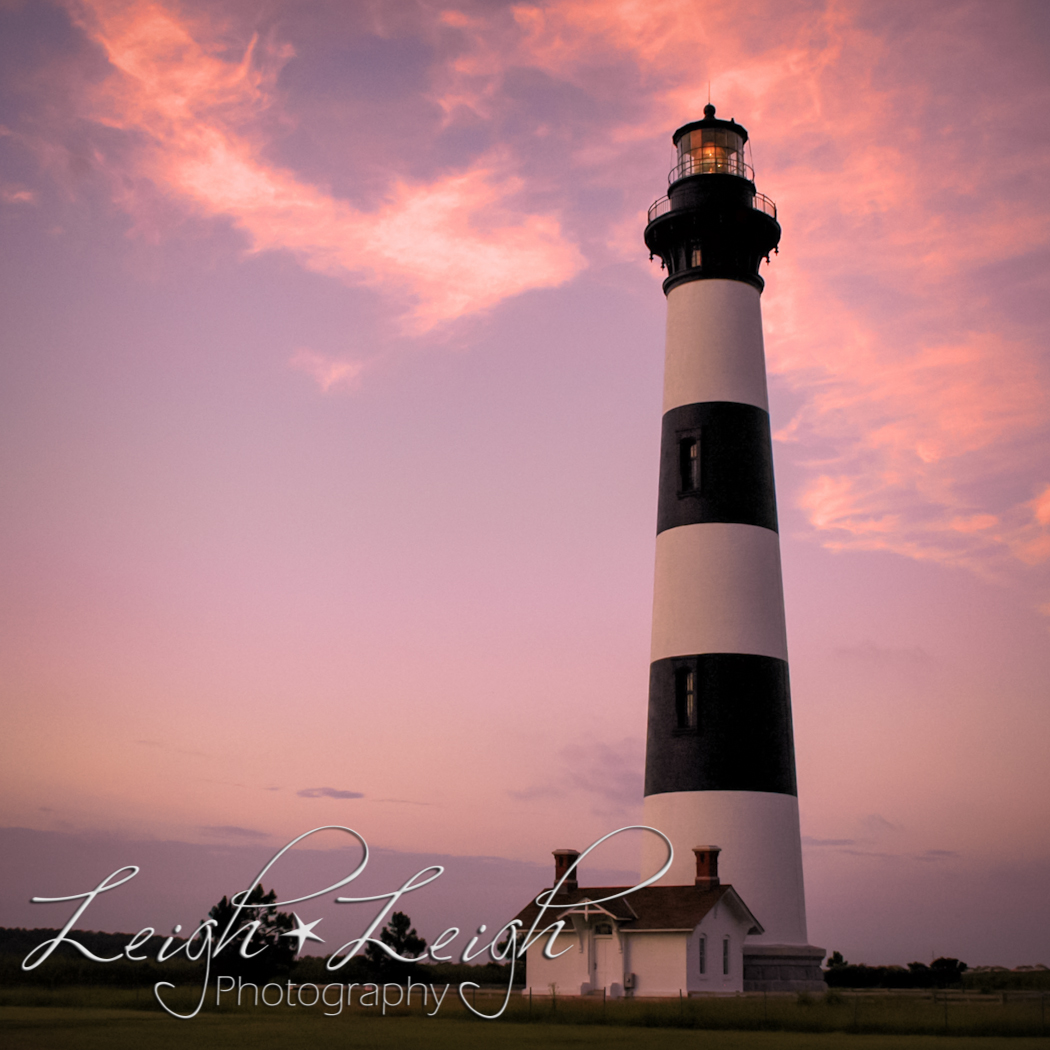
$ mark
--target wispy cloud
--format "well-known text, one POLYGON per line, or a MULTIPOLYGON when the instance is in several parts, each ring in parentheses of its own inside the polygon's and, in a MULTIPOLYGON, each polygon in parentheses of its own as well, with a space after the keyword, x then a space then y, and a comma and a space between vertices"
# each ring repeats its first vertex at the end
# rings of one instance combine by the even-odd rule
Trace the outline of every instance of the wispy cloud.
MULTIPOLYGON (((792 5, 760 1, 743 20, 739 5, 720 0, 664 0, 641 6, 627 0, 561 0, 514 6, 512 19, 459 18, 466 51, 445 73, 444 107, 464 106, 483 116, 495 111, 508 70, 527 65, 593 96, 616 100, 616 123, 597 119, 572 142, 574 166, 588 181, 638 185, 637 156, 649 156, 648 142, 701 111, 710 83, 720 112, 748 116, 761 188, 777 197, 786 234, 765 302, 770 370, 801 404, 776 435, 806 472, 798 499, 814 536, 830 549, 877 550, 993 574, 1050 560, 1050 512, 1040 515, 1048 478, 1047 378, 1043 351, 1049 322, 1036 305, 1050 294, 1046 261, 1038 257, 1050 233, 1050 202, 1042 188, 1046 149, 1029 141, 1049 98, 1044 76, 1017 72, 999 98, 987 87, 964 113, 936 85, 961 89, 965 71, 989 66, 994 46, 979 9, 932 4, 923 18, 875 19, 857 2, 792 5), (994 270, 1023 260, 1024 316, 996 304, 994 270)), ((610 243, 620 244, 625 215, 609 226, 610 243)))
POLYGON ((243 839, 250 840, 261 840, 270 838, 269 833, 253 829, 230 825, 220 826, 200 826, 198 830, 200 834, 210 837, 243 839))
POLYGON ((877 834, 887 832, 894 832, 902 830, 900 826, 889 821, 880 814, 866 814, 858 820, 859 825, 869 832, 877 834))
POLYGON ((21 204, 34 204, 38 201, 36 192, 28 188, 12 185, 2 185, 0 188, 0 199, 3 203, 16 205, 21 204))
POLYGON ((562 781, 556 784, 551 782, 536 784, 520 789, 508 789, 507 795, 516 801, 529 802, 545 799, 559 799, 564 798, 569 794, 571 789, 565 782, 562 781))
POLYGON ((461 170, 420 182, 392 172, 387 195, 373 210, 362 210, 267 160, 262 115, 275 104, 273 88, 279 68, 293 55, 289 47, 263 46, 254 37, 239 58, 232 61, 219 52, 218 29, 202 17, 192 23, 166 6, 146 0, 85 0, 72 8, 82 28, 103 48, 113 71, 93 96, 91 118, 131 137, 115 184, 125 188, 122 202, 132 212, 143 204, 127 187, 143 177, 183 206, 203 216, 228 219, 247 236, 251 252, 288 251, 307 269, 399 295, 412 302, 411 323, 419 330, 491 307, 529 289, 557 286, 572 278, 585 264, 579 249, 564 236, 557 215, 522 210, 516 200, 524 186, 507 157, 497 149, 461 170))
POLYGON ((869 640, 855 645, 839 647, 834 650, 836 656, 843 659, 884 666, 894 665, 915 666, 923 666, 932 663, 929 653, 920 647, 891 647, 879 646, 869 640))
POLYGON ((958 857, 959 853, 956 851, 936 849, 930 849, 924 851, 920 854, 915 855, 915 859, 926 862, 937 862, 958 857))
MULTIPOLYGON (((758 0, 745 19, 730 0, 553 0, 503 8, 420 9, 420 34, 436 44, 428 77, 436 126, 484 127, 490 144, 465 154, 459 167, 387 171, 382 190, 357 205, 272 159, 285 103, 276 79, 292 52, 273 38, 247 41, 233 57, 218 23, 146 0, 87 0, 74 8, 81 27, 103 48, 112 72, 86 96, 87 116, 121 142, 119 149, 98 148, 91 163, 111 173, 116 199, 137 217, 158 204, 233 224, 253 252, 288 252, 309 270, 379 290, 403 305, 416 332, 486 309, 529 289, 555 287, 581 271, 585 258, 566 230, 579 228, 590 190, 614 190, 600 216, 587 211, 588 255, 621 260, 644 203, 660 194, 670 129, 701 111, 710 85, 720 113, 747 116, 760 187, 777 199, 786 235, 764 301, 770 374, 798 407, 790 419, 778 419, 776 438, 803 474, 795 496, 811 536, 831 549, 881 551, 999 576, 1050 563, 1050 442, 1045 345, 1048 335, 1050 204, 1042 185, 1046 146, 1032 141, 1050 95, 1043 76, 1016 70, 1007 87, 989 82, 964 113, 956 105, 969 74, 996 62, 980 5, 929 4, 925 18, 872 19, 858 1, 791 5, 758 0), (526 133, 505 133, 522 113, 516 79, 524 69, 575 100, 558 123, 537 117, 526 133), (558 206, 534 204, 535 186, 554 188, 558 206)), ((360 382, 362 363, 304 348, 291 361, 329 393, 360 382)))
POLYGON ((365 366, 363 362, 330 357, 301 346, 289 360, 290 366, 294 369, 305 373, 315 380, 323 392, 341 388, 347 390, 354 389, 365 366))
POLYGON ((355 799, 364 797, 363 793, 354 791, 337 789, 330 787, 320 787, 316 788, 302 789, 296 792, 299 797, 308 798, 320 798, 324 797, 338 799, 355 799))
POLYGON ((585 744, 569 744, 558 751, 560 769, 554 772, 541 783, 508 792, 509 796, 517 801, 527 802, 565 798, 577 793, 590 797, 593 813, 602 816, 620 815, 637 808, 643 795, 644 742, 634 738, 626 738, 614 744, 591 740, 585 744))

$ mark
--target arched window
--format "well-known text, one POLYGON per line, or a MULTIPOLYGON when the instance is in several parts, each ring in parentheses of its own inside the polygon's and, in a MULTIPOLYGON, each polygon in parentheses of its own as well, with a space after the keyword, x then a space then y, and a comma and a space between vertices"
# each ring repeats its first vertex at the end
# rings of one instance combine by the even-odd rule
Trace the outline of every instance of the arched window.
POLYGON ((689 668, 679 668, 675 673, 676 712, 677 728, 682 729, 696 729, 698 722, 698 706, 695 669, 689 668))
POLYGON ((727 976, 730 972, 730 939, 728 936, 723 939, 723 974, 727 976))
POLYGON ((701 935, 699 939, 698 957, 699 967, 699 973, 702 975, 706 974, 706 935, 701 935))

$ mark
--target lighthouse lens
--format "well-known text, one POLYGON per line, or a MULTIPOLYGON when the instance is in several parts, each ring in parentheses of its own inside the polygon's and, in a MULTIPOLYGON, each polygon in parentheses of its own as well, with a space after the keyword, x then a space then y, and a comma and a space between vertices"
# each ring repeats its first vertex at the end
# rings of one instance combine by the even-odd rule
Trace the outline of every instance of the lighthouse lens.
POLYGON ((678 178, 693 174, 730 174, 748 177, 743 157, 743 141, 741 136, 733 131, 722 129, 698 129, 683 135, 678 142, 678 178))

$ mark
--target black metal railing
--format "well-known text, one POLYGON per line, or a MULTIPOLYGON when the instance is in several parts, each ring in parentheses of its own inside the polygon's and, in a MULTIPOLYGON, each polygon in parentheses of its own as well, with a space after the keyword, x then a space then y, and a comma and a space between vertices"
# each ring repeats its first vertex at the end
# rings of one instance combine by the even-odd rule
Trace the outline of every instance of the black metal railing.
POLYGON ((669 174, 668 181, 672 183, 682 178, 698 174, 731 174, 754 181, 753 169, 743 161, 742 155, 735 152, 720 151, 712 154, 688 154, 681 158, 669 174))
POLYGON ((775 219, 777 218, 777 210, 775 202, 763 194, 757 192, 753 199, 752 204, 753 208, 761 211, 775 219))
MULTIPOLYGON (((761 211, 775 219, 777 218, 777 209, 775 203, 764 194, 756 193, 751 202, 754 209, 761 211)), ((664 196, 655 202, 648 210, 648 223, 652 222, 657 218, 668 213, 672 210, 671 202, 669 196, 664 196)))
POLYGON ((671 209, 671 203, 668 196, 664 196, 652 204, 648 210, 648 222, 651 223, 657 218, 668 213, 671 209))

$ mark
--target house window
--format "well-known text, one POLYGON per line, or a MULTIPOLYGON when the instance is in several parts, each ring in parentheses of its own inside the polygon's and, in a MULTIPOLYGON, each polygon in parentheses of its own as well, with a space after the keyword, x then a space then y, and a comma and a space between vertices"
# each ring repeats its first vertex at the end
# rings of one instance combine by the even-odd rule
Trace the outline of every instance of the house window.
POLYGON ((675 686, 677 729, 696 729, 698 722, 698 709, 696 683, 696 672, 691 668, 679 668, 675 674, 675 686))
POLYGON ((723 941, 723 974, 728 975, 730 971, 730 941, 729 937, 725 937, 723 941))
POLYGON ((699 973, 702 975, 706 974, 706 936, 702 935, 699 939, 699 973))
POLYGON ((679 488, 680 494, 687 494, 698 493, 700 486, 700 445, 698 437, 686 437, 679 440, 679 488))
POLYGON ((601 923, 597 924, 594 931, 596 935, 603 936, 611 936, 613 932, 611 923, 601 923))

